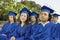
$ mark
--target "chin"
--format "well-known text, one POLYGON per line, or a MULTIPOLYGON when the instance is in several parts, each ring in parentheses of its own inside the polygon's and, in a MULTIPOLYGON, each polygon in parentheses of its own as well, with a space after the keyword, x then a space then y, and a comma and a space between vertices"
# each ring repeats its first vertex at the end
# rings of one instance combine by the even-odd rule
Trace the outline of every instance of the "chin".
POLYGON ((45 22, 45 20, 41 20, 44 22, 45 22))

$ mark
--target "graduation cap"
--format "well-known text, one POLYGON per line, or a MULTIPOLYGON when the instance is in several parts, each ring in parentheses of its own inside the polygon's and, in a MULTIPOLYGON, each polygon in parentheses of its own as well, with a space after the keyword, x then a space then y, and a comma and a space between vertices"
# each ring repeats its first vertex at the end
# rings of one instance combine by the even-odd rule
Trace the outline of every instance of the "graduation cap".
POLYGON ((49 14, 54 12, 54 10, 46 6, 43 6, 41 9, 42 12, 48 12, 49 14))
POLYGON ((9 11, 8 14, 10 16, 16 16, 17 14, 15 12, 9 11))
POLYGON ((25 13, 29 16, 30 16, 30 12, 31 13, 28 9, 24 7, 20 12, 20 14, 25 13))
POLYGON ((31 16, 35 16, 37 19, 39 15, 35 12, 33 12, 32 11, 31 16))
POLYGON ((58 18, 60 15, 58 14, 53 14, 53 18, 54 17, 58 18))

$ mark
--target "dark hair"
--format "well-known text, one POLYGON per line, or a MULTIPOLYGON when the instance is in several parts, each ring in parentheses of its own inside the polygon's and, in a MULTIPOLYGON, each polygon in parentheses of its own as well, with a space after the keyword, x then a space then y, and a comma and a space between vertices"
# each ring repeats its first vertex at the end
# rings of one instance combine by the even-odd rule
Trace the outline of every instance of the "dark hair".
POLYGON ((50 14, 48 15, 49 17, 48 21, 51 21, 52 15, 50 14))
MULTIPOLYGON (((29 22, 29 18, 28 16, 26 22, 25 20, 25 25, 23 26, 26 26, 29 22)), ((21 24, 20 18, 20 14, 18 18, 18 23, 21 24)))
POLYGON ((36 23, 38 23, 38 18, 36 18, 36 23))
MULTIPOLYGON (((13 15, 13 19, 15 23, 16 21, 16 19, 13 15)), ((8 21, 10 24, 9 18, 8 16, 8 21)))

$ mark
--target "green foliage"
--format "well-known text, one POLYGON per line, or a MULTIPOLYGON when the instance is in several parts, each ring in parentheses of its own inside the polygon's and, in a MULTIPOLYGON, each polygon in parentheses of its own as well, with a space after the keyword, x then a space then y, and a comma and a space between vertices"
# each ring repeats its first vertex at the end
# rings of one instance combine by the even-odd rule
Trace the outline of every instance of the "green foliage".
MULTIPOLYGON (((32 13, 33 11, 39 13, 40 9, 41 6, 38 4, 37 4, 33 1, 27 1, 27 0, 19 2, 15 2, 14 0, 0 0, 0 20, 7 20, 8 12, 8 11, 12 11, 17 13, 18 15, 19 13, 19 11, 24 7, 28 8, 32 13)), ((17 20, 18 18, 19 14, 18 16, 17 14, 17 20)))

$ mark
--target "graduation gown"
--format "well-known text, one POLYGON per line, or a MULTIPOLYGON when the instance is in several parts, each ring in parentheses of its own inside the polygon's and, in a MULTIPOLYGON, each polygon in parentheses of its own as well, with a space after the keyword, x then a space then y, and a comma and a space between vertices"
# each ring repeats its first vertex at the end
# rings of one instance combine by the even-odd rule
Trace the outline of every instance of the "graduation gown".
POLYGON ((52 36, 53 40, 59 40, 59 27, 60 23, 55 24, 54 22, 55 30, 52 35, 54 36, 52 36))
POLYGON ((28 39, 30 35, 30 29, 31 31, 30 26, 29 24, 23 27, 19 24, 18 25, 18 29, 17 27, 15 33, 14 31, 15 40, 24 40, 28 39))
POLYGON ((34 25, 30 24, 31 26, 31 30, 29 40, 35 40, 35 36, 40 32, 42 31, 42 27, 37 23, 33 24, 34 25), (39 30, 40 30, 40 31, 39 32, 39 30))
POLYGON ((58 40, 60 40, 60 23, 58 23, 56 24, 57 28, 57 33, 56 38, 57 36, 58 40))
POLYGON ((48 23, 44 26, 40 23, 41 28, 42 26, 42 31, 40 32, 35 36, 36 40, 55 40, 56 34, 55 36, 56 32, 56 27, 54 23, 50 22, 48 23))
POLYGON ((9 23, 4 24, 0 32, 0 39, 3 40, 7 40, 8 37, 8 39, 12 36, 14 35, 10 35, 13 33, 13 30, 14 32, 17 25, 17 23, 15 22, 11 24, 9 23), (3 34, 5 35, 2 35, 3 34))

